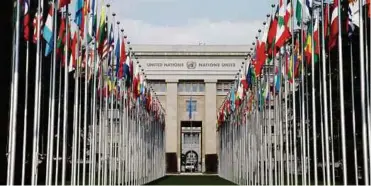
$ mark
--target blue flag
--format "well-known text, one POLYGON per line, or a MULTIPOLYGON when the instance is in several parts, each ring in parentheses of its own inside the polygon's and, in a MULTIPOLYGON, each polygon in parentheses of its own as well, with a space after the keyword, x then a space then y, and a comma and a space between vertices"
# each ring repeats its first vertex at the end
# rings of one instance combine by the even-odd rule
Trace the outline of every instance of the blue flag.
POLYGON ((189 115, 189 119, 192 119, 192 97, 190 97, 189 104, 188 105, 189 115))
POLYGON ((83 17, 82 13, 83 9, 83 2, 84 4, 83 0, 77 0, 76 3, 76 8, 75 6, 76 10, 75 17, 75 22, 80 29, 81 29, 82 19, 83 19, 82 15, 83 17))
MULTIPOLYGON (((118 37, 116 43, 116 48, 115 52, 116 58, 116 75, 118 78, 118 74, 120 73, 118 73, 120 69, 120 50, 121 52, 120 45, 120 37, 118 37)), ((122 68, 121 70, 123 70, 122 68)))

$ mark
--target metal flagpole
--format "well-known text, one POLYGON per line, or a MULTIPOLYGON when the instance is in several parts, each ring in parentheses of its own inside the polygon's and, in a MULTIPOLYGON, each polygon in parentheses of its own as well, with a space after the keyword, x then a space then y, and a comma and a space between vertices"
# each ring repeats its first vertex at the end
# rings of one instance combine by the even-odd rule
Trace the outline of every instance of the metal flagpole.
POLYGON ((279 56, 279 89, 277 105, 277 111, 279 127, 279 134, 280 140, 279 138, 280 146, 280 177, 279 184, 282 185, 285 183, 284 180, 284 152, 283 154, 284 149, 283 132, 283 120, 282 115, 283 111, 282 106, 282 81, 284 81, 286 80, 282 78, 282 64, 283 66, 282 59, 284 50, 285 44, 283 48, 282 47, 279 56))
MULTIPOLYGON (((72 167, 71 174, 71 183, 72 185, 76 185, 76 171, 77 151, 77 143, 78 135, 77 133, 79 132, 78 127, 79 121, 78 117, 79 105, 79 85, 80 67, 80 63, 79 61, 81 49, 81 45, 77 42, 78 51, 77 56, 77 62, 72 60, 72 64, 76 62, 76 65, 74 75, 75 80, 74 85, 74 95, 73 124, 73 129, 72 150, 72 158, 71 169, 72 167)), ((77 34, 77 40, 78 41, 82 38, 80 38, 79 30, 74 33, 77 34)))
MULTIPOLYGON (((302 130, 302 134, 301 138, 302 140, 301 147, 303 152, 301 161, 303 169, 302 175, 302 179, 303 183, 302 184, 306 185, 307 183, 307 172, 306 159, 307 157, 305 145, 306 143, 306 133, 305 108, 305 101, 304 94, 305 96, 304 83, 304 59, 302 59, 301 64, 301 105, 301 121, 302 127, 301 125, 302 130)), ((301 44, 301 56, 304 56, 304 23, 302 18, 301 23, 301 28, 300 32, 301 36, 300 38, 301 44)), ((314 48, 313 44, 312 45, 312 50, 311 48, 312 54, 312 65, 314 65, 314 59, 313 61, 314 51, 313 47, 314 48)), ((312 19, 311 26, 312 32, 313 34, 313 17, 312 19)), ((304 12, 302 8, 302 16, 304 12)), ((311 44, 312 42, 313 43, 313 36, 312 39, 311 44)), ((310 6, 312 7, 312 3, 310 6)))
MULTIPOLYGON (((25 175, 26 163, 27 137, 27 122, 28 116, 27 118, 28 112, 28 88, 29 64, 29 42, 27 39, 26 44, 26 60, 25 79, 25 103, 24 114, 23 137, 22 164, 22 172, 21 185, 24 185, 25 183, 25 175)), ((28 6, 30 6, 29 4, 28 6)))
MULTIPOLYGON (((325 152, 324 131, 323 113, 323 108, 322 99, 320 99, 320 122, 321 132, 320 130, 321 138, 321 146, 322 164, 322 178, 325 185, 327 183, 326 174, 326 165, 325 152)), ((322 78, 323 77, 319 76, 319 82, 320 86, 319 87, 320 97, 322 97, 323 88, 322 85, 322 78)), ((319 66, 320 70, 323 67, 319 66)), ((314 133, 313 135, 315 135, 314 133)))
POLYGON ((11 97, 10 106, 9 128, 8 147, 8 153, 7 182, 8 185, 13 185, 14 181, 15 162, 16 150, 16 135, 17 121, 16 114, 17 116, 18 94, 18 79, 19 57, 19 44, 20 22, 20 10, 21 12, 20 5, 20 0, 16 0, 16 15, 15 26, 15 33, 13 36, 13 43, 14 45, 13 52, 12 71, 11 97))
POLYGON ((80 176, 81 158, 80 160, 81 154, 80 150, 81 148, 81 121, 82 117, 81 110, 82 92, 83 84, 82 80, 83 80, 82 74, 83 72, 82 60, 83 56, 82 43, 81 46, 81 53, 79 57, 80 58, 79 62, 80 67, 79 80, 79 88, 80 86, 78 93, 79 100, 78 101, 78 120, 77 135, 76 144, 77 142, 76 152, 77 156, 76 157, 77 171, 75 172, 76 176, 76 183, 79 184, 80 182, 80 176))
POLYGON ((363 9, 363 3, 359 2, 359 35, 360 47, 359 45, 360 53, 360 71, 361 91, 361 102, 362 122, 362 141, 363 151, 364 175, 365 185, 369 185, 369 168, 367 163, 368 161, 368 155, 367 148, 368 150, 367 142, 368 144, 367 137, 367 128, 366 113, 366 109, 365 88, 365 69, 364 48, 364 40, 363 9))
MULTIPOLYGON (((295 74, 295 67, 293 67, 292 70, 292 80, 293 78, 292 87, 292 98, 293 116, 293 123, 292 121, 293 127, 293 133, 294 159, 294 182, 296 186, 298 183, 298 179, 297 160, 297 149, 296 140, 297 136, 296 131, 297 133, 296 124, 296 110, 295 93, 296 89, 295 74)), ((291 51, 291 55, 294 55, 294 53, 295 47, 294 49, 295 43, 295 35, 293 34, 292 36, 291 51)), ((292 18, 292 33, 295 33, 294 32, 294 22, 292 18)), ((302 22, 301 24, 303 24, 302 22)))
MULTIPOLYGON (((12 129, 13 130, 12 126, 13 124, 13 111, 14 105, 11 103, 13 103, 14 95, 14 86, 13 81, 15 74, 14 70, 15 68, 15 57, 16 53, 14 49, 13 51, 12 58, 12 77, 11 88, 9 105, 10 105, 9 124, 9 131, 8 142, 7 146, 8 150, 6 154, 8 157, 8 162, 10 162, 11 157, 9 152, 12 150, 10 150, 12 147, 13 133, 12 129)), ((12 182, 13 182, 12 176, 13 177, 14 177, 12 171, 9 170, 14 169, 12 165, 8 163, 7 174, 7 182, 8 180, 12 182)), ((17 34, 13 33, 12 44, 13 47, 15 45, 16 35, 17 34)), ((16 5, 16 1, 14 1, 13 6, 15 9, 16 5)), ((12 24, 13 28, 15 27, 12 24)))
POLYGON ((47 165, 46 177, 47 179, 46 183, 50 185, 51 185, 52 179, 53 156, 54 146, 54 133, 55 113, 55 92, 56 72, 56 58, 57 38, 56 34, 57 32, 57 4, 55 0, 53 3, 54 12, 53 14, 54 22, 53 26, 54 24, 53 30, 54 28, 53 35, 53 63, 52 62, 53 69, 52 76, 52 80, 51 101, 51 105, 50 126, 50 134, 48 138, 48 143, 50 139, 50 143, 48 146, 48 151, 47 163, 49 163, 49 166, 47 165))
POLYGON ((64 93, 63 114, 63 135, 62 164, 62 180, 61 185, 65 185, 66 179, 66 173, 67 153, 67 144, 68 140, 67 135, 68 123, 68 97, 69 91, 68 93, 69 81, 68 59, 69 51, 68 53, 69 47, 69 41, 70 37, 69 30, 69 25, 68 21, 69 21, 70 14, 68 11, 68 6, 70 5, 66 5, 66 11, 65 9, 66 15, 66 37, 65 54, 65 58, 64 79, 64 93))
MULTIPOLYGON (((87 126, 87 118, 88 118, 87 114, 88 104, 87 105, 88 99, 88 74, 90 66, 88 63, 89 59, 88 60, 89 56, 90 49, 89 51, 88 35, 88 31, 87 33, 88 28, 87 24, 90 22, 86 21, 84 25, 85 26, 84 30, 85 48, 85 60, 84 71, 85 75, 84 82, 84 105, 83 109, 84 113, 83 124, 83 155, 82 160, 83 158, 82 177, 82 185, 85 185, 86 179, 86 170, 87 142, 87 135, 88 131, 87 126)), ((89 20, 87 14, 83 16, 85 16, 85 20, 89 20)), ((89 163, 89 168, 91 165, 91 160, 89 163)), ((81 163, 81 161, 79 161, 79 166, 81 163)), ((79 130, 80 132, 80 127, 79 130)), ((79 151, 80 153, 80 148, 79 151)), ((78 184, 80 183, 79 181, 78 184)))
MULTIPOLYGON (((92 128, 91 137, 92 138, 90 142, 91 148, 90 146, 91 152, 90 163, 89 170, 90 168, 89 175, 90 179, 89 181, 89 185, 95 185, 96 181, 96 152, 97 152, 96 148, 97 142, 96 137, 97 135, 101 135, 101 133, 97 133, 97 124, 98 126, 97 117, 97 106, 96 108, 97 100, 96 96, 97 92, 97 75, 98 67, 97 69, 98 64, 96 52, 96 42, 93 41, 93 49, 92 62, 93 68, 92 66, 93 80, 92 91, 93 89, 92 96, 92 120, 91 124, 92 128)), ((90 15, 93 16, 95 15, 90 15)))
MULTIPOLYGON (((57 137, 56 147, 55 162, 55 175, 54 177, 55 181, 55 185, 59 185, 58 184, 59 173, 58 175, 59 168, 59 163, 60 157, 59 152, 60 134, 60 126, 61 114, 60 116, 61 110, 61 101, 62 95, 61 97, 62 79, 62 61, 59 66, 60 72, 59 70, 59 75, 58 98, 58 111, 57 126, 57 130, 56 139, 57 137)), ((54 136, 53 137, 54 139, 54 136)))
MULTIPOLYGON (((40 75, 38 83, 39 84, 38 95, 38 105, 37 107, 39 108, 37 114, 37 122, 38 126, 37 127, 39 132, 37 133, 39 134, 36 139, 36 143, 39 144, 36 146, 37 158, 38 159, 37 166, 41 163, 44 158, 43 157, 44 153, 43 144, 43 140, 44 136, 42 132, 44 131, 41 131, 40 133, 40 118, 41 96, 42 80, 40 75), (39 149, 39 147, 40 149, 40 134, 42 138, 41 149, 41 154, 39 149)), ((36 172, 35 177, 36 183, 38 179, 38 170, 36 167, 36 172)), ((42 70, 43 64, 42 66, 41 64, 40 66, 40 70, 39 71, 41 76, 42 70)), ((41 57, 42 55, 42 47, 39 54, 41 57)), ((40 63, 42 64, 43 58, 40 58, 40 63)))
MULTIPOLYGON (((288 81, 289 79, 288 75, 287 68, 285 68, 285 71, 286 77, 284 81, 284 96, 285 104, 284 102, 285 107, 285 111, 284 109, 285 115, 285 134, 286 160, 286 184, 290 185, 290 175, 289 168, 290 170, 289 164, 290 166, 291 161, 289 158, 289 133, 288 108, 288 81)), ((285 47, 284 55, 286 67, 288 62, 290 61, 287 60, 288 54, 285 47)))
MULTIPOLYGON (((354 150, 353 148, 354 154, 354 158, 355 170, 358 170, 358 162, 357 149, 356 132, 356 126, 355 109, 354 91, 354 80, 353 63, 353 45, 351 41, 350 45, 351 69, 351 81, 352 99, 352 122, 353 138, 353 142, 354 150)), ((355 171, 355 177, 356 185, 358 185, 358 171, 355 171)))
MULTIPOLYGON (((368 75, 369 77, 369 54, 368 37, 371 37, 367 35, 368 27, 368 22, 366 16, 367 18, 367 12, 364 12, 365 15, 361 15, 364 16, 366 20, 364 22, 364 33, 365 31, 364 38, 365 36, 364 41, 367 41, 363 44, 365 45, 365 50, 368 52, 365 52, 365 84, 365 93, 370 92, 370 81, 368 75)), ((369 136, 371 135, 371 122, 370 111, 371 113, 370 106, 370 99, 368 95, 366 93, 365 98, 365 105, 366 103, 365 110, 367 116, 365 116, 368 123, 368 136, 369 136)), ((371 146, 370 141, 371 143, 371 138, 369 137, 368 139, 369 143, 368 146, 369 156, 371 153, 371 146)), ((369 166, 371 167, 371 162, 369 162, 369 166)), ((365 2, 364 2, 365 4, 367 3, 365 2)))
MULTIPOLYGON (((37 183, 36 175, 37 173, 37 167, 39 163, 38 156, 38 144, 39 128, 40 128, 38 116, 39 104, 39 89, 42 87, 39 87, 40 83, 40 68, 41 64, 40 49, 41 49, 40 42, 40 38, 41 34, 40 33, 41 25, 39 17, 37 17, 37 37, 38 39, 37 44, 36 55, 36 59, 35 86, 35 95, 34 108, 35 106, 34 113, 34 122, 33 137, 33 141, 32 162, 32 172, 31 185, 36 185, 37 183)), ((38 14, 36 15, 41 16, 42 14, 42 8, 43 6, 41 0, 38 0, 38 14)))
POLYGON ((99 73, 98 80, 98 86, 99 86, 98 90, 100 90, 99 93, 99 106, 98 110, 99 110, 99 121, 98 144, 98 162, 97 183, 98 185, 102 184, 101 181, 102 160, 102 146, 103 148, 102 136, 104 135, 103 126, 103 116, 102 112, 103 106, 103 86, 102 86, 104 82, 102 76, 103 76, 103 72, 102 67, 103 69, 103 62, 101 58, 98 62, 99 64, 100 62, 98 69, 99 73))
MULTIPOLYGON (((339 69, 340 89, 340 107, 341 127, 341 134, 342 154, 343 182, 344 185, 347 185, 347 170, 346 149, 346 142, 345 137, 346 139, 345 126, 345 120, 344 101, 344 97, 343 68, 343 54, 342 49, 343 51, 342 44, 342 29, 341 24, 342 26, 341 13, 341 4, 340 2, 338 9, 338 18, 339 22, 338 27, 339 31, 338 36, 338 42, 339 48, 338 52, 339 62, 339 69)), ((327 93, 326 89, 324 90, 325 94, 325 99, 327 99, 327 93)), ((327 109, 326 104, 325 106, 325 114, 327 109)), ((325 115, 326 119, 325 122, 327 120, 327 116, 325 115)), ((327 133, 326 131, 326 136, 328 136, 327 133)), ((326 100, 325 103, 327 103, 326 100)))

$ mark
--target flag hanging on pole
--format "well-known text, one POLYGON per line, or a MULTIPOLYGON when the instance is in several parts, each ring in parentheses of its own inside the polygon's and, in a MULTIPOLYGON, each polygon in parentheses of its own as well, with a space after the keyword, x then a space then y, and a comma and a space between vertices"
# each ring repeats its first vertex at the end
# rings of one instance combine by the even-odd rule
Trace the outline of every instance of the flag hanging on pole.
POLYGON ((80 30, 82 30, 84 25, 82 24, 83 22, 83 7, 84 3, 83 0, 76 0, 76 4, 75 9, 76 9, 75 16, 75 22, 77 26, 78 26, 80 30))
POLYGON ((120 71, 122 71, 123 70, 121 65, 120 62, 120 47, 121 49, 120 42, 120 35, 118 32, 118 36, 117 38, 115 51, 116 61, 116 77, 120 79, 122 78, 122 73, 120 76, 120 71))
POLYGON ((337 40, 339 31, 338 20, 338 9, 339 7, 338 0, 334 0, 334 2, 331 17, 331 24, 330 33, 329 44, 330 50, 334 48, 337 44, 337 40))
POLYGON ((23 1, 24 7, 23 5, 24 9, 24 18, 23 23, 24 37, 25 41, 28 41, 29 40, 29 36, 30 28, 29 30, 30 18, 29 11, 30 7, 29 7, 30 5, 29 0, 25 0, 23 1))
POLYGON ((59 0, 59 5, 58 9, 60 9, 69 4, 70 4, 71 0, 59 0))
POLYGON ((45 56, 48 56, 51 52, 53 49, 53 20, 54 10, 54 6, 52 3, 49 9, 48 16, 45 25, 43 29, 43 38, 45 39, 46 43, 45 56))
MULTIPOLYGON (((43 23, 42 18, 42 14, 40 15, 39 16, 38 12, 36 12, 33 22, 34 33, 33 36, 33 43, 35 43, 36 44, 39 38, 38 33, 38 27, 37 25, 39 21, 40 23, 40 28, 42 28, 43 23)), ((40 35, 42 35, 41 29, 40 31, 40 35)))
POLYGON ((192 119, 192 98, 191 96, 189 101, 188 108, 188 113, 189 119, 192 119))

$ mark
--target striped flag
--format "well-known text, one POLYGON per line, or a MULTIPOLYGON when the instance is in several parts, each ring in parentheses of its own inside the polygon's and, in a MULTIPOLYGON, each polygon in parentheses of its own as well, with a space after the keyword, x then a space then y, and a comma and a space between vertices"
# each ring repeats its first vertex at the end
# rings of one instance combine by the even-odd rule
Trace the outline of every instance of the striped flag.
MULTIPOLYGON (((38 27, 37 25, 39 21, 40 23, 40 28, 42 28, 43 23, 42 14, 40 15, 39 16, 38 12, 36 12, 33 22, 34 31, 33 36, 33 43, 35 43, 36 44, 39 39, 39 37, 37 33, 38 33, 38 27)), ((40 31, 40 35, 42 35, 41 29, 40 31)))
POLYGON ((54 6, 52 3, 49 9, 48 16, 45 25, 43 29, 43 38, 45 39, 46 43, 45 56, 48 56, 51 52, 53 49, 53 20, 54 10, 54 6))
POLYGON ((338 29, 339 22, 338 17, 338 0, 334 0, 333 9, 332 8, 331 19, 331 25, 330 32, 329 45, 330 49, 331 49, 335 47, 337 43, 337 39, 339 30, 338 29))

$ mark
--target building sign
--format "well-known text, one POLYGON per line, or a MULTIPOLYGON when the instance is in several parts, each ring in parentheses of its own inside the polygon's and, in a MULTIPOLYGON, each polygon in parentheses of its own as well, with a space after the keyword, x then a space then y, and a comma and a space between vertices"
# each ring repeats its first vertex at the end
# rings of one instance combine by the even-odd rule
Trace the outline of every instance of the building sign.
POLYGON ((187 61, 186 63, 180 62, 150 62, 146 63, 146 67, 149 68, 184 68, 186 67, 188 69, 202 69, 209 68, 207 69, 214 68, 233 68, 237 67, 237 64, 236 63, 220 62, 203 62, 187 61))

